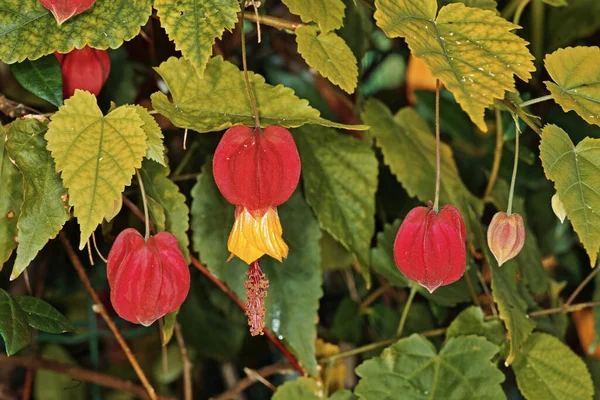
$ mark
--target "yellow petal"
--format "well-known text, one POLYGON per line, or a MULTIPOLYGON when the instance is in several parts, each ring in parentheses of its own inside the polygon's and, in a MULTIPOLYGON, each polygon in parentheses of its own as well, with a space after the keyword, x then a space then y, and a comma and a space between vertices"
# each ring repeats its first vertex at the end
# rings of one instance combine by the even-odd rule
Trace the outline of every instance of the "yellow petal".
POLYGON ((276 208, 270 208, 261 216, 254 217, 246 208, 238 207, 236 210, 236 219, 228 240, 228 248, 231 253, 249 264, 266 254, 280 261, 288 255, 288 247, 282 237, 282 229, 276 208))

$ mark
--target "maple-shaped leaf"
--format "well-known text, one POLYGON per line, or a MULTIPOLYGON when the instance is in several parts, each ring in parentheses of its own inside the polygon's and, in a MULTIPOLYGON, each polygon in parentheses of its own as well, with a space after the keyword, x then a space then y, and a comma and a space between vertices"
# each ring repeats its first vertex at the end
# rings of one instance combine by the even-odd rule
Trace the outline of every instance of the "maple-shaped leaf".
POLYGON ((116 108, 104 117, 97 104, 95 96, 87 92, 78 90, 59 110, 51 119, 46 136, 48 147, 69 193, 69 202, 74 208, 74 214, 77 218, 81 229, 80 250, 84 247, 90 236, 105 216, 113 212, 115 205, 120 199, 125 186, 130 184, 136 168, 140 168, 142 160, 147 150, 146 134, 143 128, 144 123, 134 108, 127 106, 116 108))
POLYGON ((303 22, 307 23, 312 22, 316 22, 319 26, 320 30, 324 32, 336 30, 342 27, 345 11, 345 5, 342 0, 281 0, 289 9, 294 14, 299 15, 303 22))
POLYGON ((81 49, 86 45, 99 49, 117 48, 125 41, 134 38, 140 31, 140 27, 146 23, 152 12, 152 0, 99 0, 85 13, 75 16, 60 26, 56 22, 50 10, 46 9, 38 0, 0 0, 0 61, 10 64, 28 59, 33 60, 54 52, 67 53, 76 48, 81 49))
POLYGON ((569 47, 564 49, 560 49, 545 57, 545 66, 554 82, 545 81, 545 83, 553 98, 566 112, 573 110, 588 123, 600 126, 600 68, 600 47, 569 47))
POLYGON ((356 88, 358 81, 358 68, 356 58, 349 47, 343 39, 333 32, 318 33, 316 27, 312 26, 302 26, 295 30, 298 46, 298 50, 309 66, 315 68, 321 75, 325 77, 348 93, 353 93, 356 88))
MULTIPOLYGON (((172 96, 172 100, 159 91, 151 96, 153 107, 161 114, 167 117, 175 126, 200 132, 219 131, 235 125, 255 126, 254 114, 249 100, 243 73, 234 65, 224 60, 219 56, 211 59, 208 63, 203 78, 199 77, 191 64, 183 58, 171 58, 156 68, 168 87, 172 96)), ((320 117, 319 111, 311 107, 307 100, 300 99, 294 94, 293 90, 280 85, 274 87, 266 83, 262 76, 249 72, 249 78, 255 95, 262 127, 277 125, 289 128, 298 127, 307 124, 315 124, 345 129, 364 130, 369 128, 362 125, 346 125, 329 121, 320 117)))
POLYGON ((135 106, 128 106, 135 110, 144 123, 142 127, 147 137, 147 151, 145 157, 158 163, 164 167, 167 167, 167 163, 165 157, 165 149, 163 141, 164 137, 160 127, 152 115, 149 114, 148 110, 141 106, 137 105, 135 106))
POLYGON ((596 265, 597 254, 600 248, 600 139, 585 138, 576 147, 566 132, 556 125, 548 125, 543 129, 540 147, 540 156, 547 178, 554 181, 556 190, 564 206, 567 215, 585 248, 590 258, 592 267, 596 265))
POLYGON ((154 4, 161 21, 161 25, 166 31, 170 39, 174 41, 176 49, 181 51, 184 58, 190 62, 199 75, 203 75, 207 63, 212 53, 212 48, 216 39, 220 39, 225 30, 232 31, 238 19, 237 13, 240 12, 239 0, 222 0, 218 1, 194 0, 155 0, 154 4))
POLYGON ((15 163, 23 175, 23 201, 17 223, 18 233, 18 240, 17 254, 10 279, 15 279, 26 269, 37 254, 49 240, 55 237, 69 218, 69 208, 66 202, 66 191, 55 169, 55 164, 50 154, 47 150, 47 143, 43 136, 47 131, 47 125, 34 119, 15 120, 10 126, 6 146, 11 158, 15 163))
POLYGON ((457 101, 481 131, 488 131, 484 119, 484 111, 497 99, 502 99, 506 91, 513 91, 515 87, 514 74, 526 81, 531 78, 530 72, 534 71, 533 57, 527 48, 527 42, 510 31, 520 27, 500 17, 493 11, 467 7, 461 3, 447 4, 437 13, 437 0, 375 0, 376 10, 374 15, 378 26, 390 37, 404 37, 412 53, 426 62, 435 77, 441 80, 446 88, 453 93, 457 101))

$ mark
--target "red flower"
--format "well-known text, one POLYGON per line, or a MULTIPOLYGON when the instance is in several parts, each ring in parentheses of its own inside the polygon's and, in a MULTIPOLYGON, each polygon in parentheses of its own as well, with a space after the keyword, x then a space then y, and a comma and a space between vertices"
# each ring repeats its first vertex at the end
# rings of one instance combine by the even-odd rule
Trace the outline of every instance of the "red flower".
POLYGON ((394 243, 394 258, 398 268, 407 278, 420 284, 432 292, 438 287, 452 283, 461 278, 465 271, 466 265, 466 232, 464 223, 459 211, 454 206, 444 206, 437 213, 430 202, 428 207, 416 207, 409 212, 400 227, 394 243))
POLYGON ((111 66, 108 54, 105 50, 97 50, 87 46, 80 50, 76 49, 67 54, 54 53, 61 65, 63 84, 63 96, 65 99, 71 97, 77 89, 85 90, 97 96, 100 92, 109 75, 111 66))
POLYGON ((72 17, 82 13, 88 9, 94 4, 96 0, 39 0, 41 4, 53 14, 59 26, 72 17))
POLYGON ((497 212, 492 219, 488 228, 487 235, 488 245, 500 267, 507 261, 517 256, 523 247, 525 239, 525 231, 522 217, 518 214, 514 213, 509 215, 503 212, 497 212))
POLYGON ((111 293, 111 302, 115 310, 120 317, 128 321, 148 326, 161 317, 178 309, 186 298, 190 287, 190 273, 186 262, 178 246, 177 240, 171 233, 163 232, 149 238, 147 243, 137 230, 129 228, 119 234, 109 254, 107 265, 107 275, 111 293))
POLYGON ((293 138, 289 131, 282 127, 272 126, 257 131, 245 126, 235 126, 227 131, 221 140, 215 152, 213 162, 213 171, 216 183, 223 196, 231 203, 237 206, 235 212, 236 220, 228 241, 228 248, 232 254, 237 256, 249 264, 266 254, 272 256, 280 261, 288 255, 288 248, 282 237, 282 230, 276 207, 288 200, 297 186, 300 175, 300 158, 293 138))

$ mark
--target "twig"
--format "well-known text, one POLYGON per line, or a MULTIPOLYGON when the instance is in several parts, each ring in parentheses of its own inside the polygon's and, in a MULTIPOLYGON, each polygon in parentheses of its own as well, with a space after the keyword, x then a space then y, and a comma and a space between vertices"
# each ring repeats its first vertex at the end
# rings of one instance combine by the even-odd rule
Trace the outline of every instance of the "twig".
POLYGON ((382 295, 390 288, 389 284, 385 284, 380 286, 376 289, 376 290, 369 294, 361 303, 359 309, 361 313, 364 313, 368 307, 370 305, 382 295))
POLYGON ((510 100, 505 98, 502 102, 514 113, 518 115, 529 127, 541 137, 542 135, 542 131, 536 121, 535 123, 524 110, 510 100))
MULTIPOLYGON (((239 381, 235 386, 218 396, 210 400, 226 400, 236 398, 237 395, 256 382, 256 377, 249 375, 247 377, 239 381)), ((294 370, 290 364, 281 362, 264 367, 258 370, 254 371, 257 375, 263 378, 266 378, 275 374, 290 374, 294 372, 294 370)))
POLYGON ((349 293, 352 300, 359 303, 360 299, 356 286, 356 284, 351 270, 347 268, 345 269, 344 270, 344 274, 349 293))
MULTIPOLYGON (((64 364, 59 362, 42 359, 30 356, 21 356, 15 355, 9 357, 0 353, 0 363, 12 365, 25 368, 48 370, 60 374, 72 377, 77 380, 93 383, 105 387, 130 393, 135 396, 146 399, 150 399, 146 390, 141 386, 139 386, 130 381, 126 381, 112 376, 64 364)), ((175 400, 171 397, 161 396, 157 397, 153 398, 160 400, 175 400)))
POLYGON ((244 13, 244 19, 249 21, 263 25, 270 26, 280 30, 295 31, 299 27, 304 25, 303 23, 290 21, 284 19, 263 15, 259 15, 258 17, 254 14, 248 13, 244 13))
POLYGON ((189 358, 187 349, 179 323, 175 321, 174 331, 175 335, 182 359, 183 367, 184 393, 184 400, 193 400, 192 371, 193 366, 189 358))
POLYGON ((492 296, 484 277, 481 272, 477 269, 476 273, 481 284, 485 295, 486 295, 492 314, 494 317, 498 317, 498 311, 497 311, 495 303, 492 296))
POLYGON ((492 168, 487 186, 483 198, 486 202, 492 192, 494 186, 497 179, 498 174, 502 156, 503 142, 503 129, 501 112, 499 108, 496 108, 495 112, 496 118, 496 140, 494 154, 494 158, 492 168))
POLYGON ((600 301, 590 301, 592 302, 587 302, 566 306, 565 305, 558 307, 542 310, 532 312, 528 314, 531 317, 535 317, 560 313, 569 313, 583 309, 588 308, 595 307, 600 305, 600 301))
POLYGON ((573 292, 569 298, 568 298, 563 307, 569 307, 578 295, 583 289, 595 276, 598 272, 600 268, 597 267, 593 269, 591 273, 583 280, 573 292))
POLYGON ((276 387, 267 380, 257 373, 258 372, 249 368, 245 367, 244 370, 245 374, 251 379, 252 379, 261 383, 268 388, 273 392, 277 391, 276 390, 276 387))
POLYGON ((96 292, 92 286, 83 266, 80 261, 75 251, 64 233, 60 231, 59 238, 66 250, 69 257, 87 291, 92 299, 95 307, 94 311, 100 314, 122 349, 145 389, 148 394, 149 398, 153 400, 157 399, 156 393, 131 350, 120 333, 116 325, 109 316, 104 307, 96 292))

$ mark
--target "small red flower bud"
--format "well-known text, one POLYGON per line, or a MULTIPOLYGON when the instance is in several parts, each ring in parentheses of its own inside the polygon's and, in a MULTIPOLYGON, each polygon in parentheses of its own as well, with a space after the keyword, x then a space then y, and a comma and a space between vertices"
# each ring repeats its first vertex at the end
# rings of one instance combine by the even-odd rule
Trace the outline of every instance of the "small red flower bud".
POLYGON ((88 9, 94 4, 96 0, 39 0, 41 4, 53 14, 59 26, 72 17, 82 13, 88 9))
POLYGON ((262 255, 267 254, 279 260, 287 256, 288 248, 281 236, 282 232, 276 207, 288 200, 296 188, 299 180, 301 167, 299 154, 292 136, 288 130, 279 126, 270 126, 261 130, 254 130, 245 126, 235 126, 225 133, 215 152, 213 162, 213 172, 217 186, 225 198, 236 207, 236 221, 229 238, 228 247, 231 252, 249 264, 256 260, 262 255))
POLYGON ((249 268, 246 273, 248 277, 245 283, 247 301, 246 302, 246 314, 248 318, 248 324, 250 327, 250 332, 252 336, 263 335, 265 324, 265 311, 264 300, 267 295, 267 289, 269 285, 269 282, 261 269, 258 261, 254 261, 249 268))
POLYGON ((150 237, 146 243, 137 230, 129 228, 119 234, 109 254, 107 265, 107 275, 111 293, 111 302, 115 310, 120 317, 128 321, 148 326, 161 317, 178 309, 186 298, 190 287, 190 273, 186 262, 178 246, 177 238, 168 232, 162 232, 150 237))
POLYGON ((63 96, 65 99, 71 97, 74 93, 76 89, 86 90, 95 95, 99 94, 110 73, 110 60, 108 54, 105 50, 97 50, 87 46, 80 50, 76 49, 67 54, 54 53, 61 65, 63 84, 63 96))
POLYGON ((464 223, 459 211, 453 206, 444 206, 436 213, 431 202, 428 207, 416 207, 408 213, 399 229, 394 245, 394 257, 397 267, 407 278, 420 284, 432 292, 440 286, 447 285, 456 281, 464 274, 466 266, 466 232, 464 223))
POLYGON ((516 213, 509 215, 503 212, 497 212, 492 219, 488 228, 487 235, 488 245, 500 266, 509 260, 517 256, 523 247, 525 239, 525 231, 522 217, 516 213))

